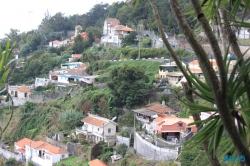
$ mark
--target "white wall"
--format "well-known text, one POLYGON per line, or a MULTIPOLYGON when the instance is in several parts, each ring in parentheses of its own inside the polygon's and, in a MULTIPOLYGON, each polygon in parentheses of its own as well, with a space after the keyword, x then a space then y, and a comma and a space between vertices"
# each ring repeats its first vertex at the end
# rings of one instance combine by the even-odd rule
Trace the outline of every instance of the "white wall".
POLYGON ((58 82, 65 83, 69 83, 68 78, 68 77, 58 75, 58 82))
POLYGON ((104 126, 104 135, 107 136, 112 136, 116 135, 116 125, 112 123, 108 123, 108 124, 104 126), (108 129, 111 129, 111 132, 109 133, 108 134, 108 129))

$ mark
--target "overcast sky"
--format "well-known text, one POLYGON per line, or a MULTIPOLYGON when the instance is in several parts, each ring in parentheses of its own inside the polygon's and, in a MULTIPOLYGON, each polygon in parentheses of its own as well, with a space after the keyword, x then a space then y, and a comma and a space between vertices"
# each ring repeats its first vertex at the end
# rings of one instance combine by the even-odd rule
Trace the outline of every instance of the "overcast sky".
POLYGON ((11 28, 20 30, 20 32, 28 31, 32 29, 36 29, 41 22, 44 17, 44 13, 48 10, 51 16, 52 16, 58 12, 62 12, 67 16, 77 14, 82 14, 86 13, 97 3, 109 3, 110 5, 114 2, 121 1, 119 0, 0 0, 1 4, 0 9, 0 22, 1 20, 0 29, 0 38, 4 38, 4 34, 9 33, 11 28))

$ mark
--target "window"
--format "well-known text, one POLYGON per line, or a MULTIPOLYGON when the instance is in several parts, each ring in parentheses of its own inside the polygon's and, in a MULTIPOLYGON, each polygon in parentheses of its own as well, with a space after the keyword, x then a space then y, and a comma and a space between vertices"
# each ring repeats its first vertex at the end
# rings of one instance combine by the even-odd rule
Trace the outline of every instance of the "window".
POLYGON ((97 131, 99 131, 99 128, 97 128, 97 131))
POLYGON ((108 131, 108 133, 111 133, 111 128, 109 128, 108 131))
POLYGON ((62 158, 65 158, 65 155, 62 155, 62 158))
POLYGON ((14 91, 11 91, 11 95, 14 95, 14 91))

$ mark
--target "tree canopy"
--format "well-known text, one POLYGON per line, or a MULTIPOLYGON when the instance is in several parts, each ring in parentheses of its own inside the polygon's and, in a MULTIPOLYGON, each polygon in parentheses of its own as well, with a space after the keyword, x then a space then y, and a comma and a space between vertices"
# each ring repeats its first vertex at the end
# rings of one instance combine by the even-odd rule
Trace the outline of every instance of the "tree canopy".
POLYGON ((144 102, 144 98, 147 93, 147 86, 146 84, 149 80, 142 68, 132 66, 124 65, 124 66, 113 69, 110 73, 110 80, 107 84, 111 91, 115 97, 116 103, 117 103, 121 106, 126 104, 126 107, 130 108, 133 106, 138 105, 144 102))

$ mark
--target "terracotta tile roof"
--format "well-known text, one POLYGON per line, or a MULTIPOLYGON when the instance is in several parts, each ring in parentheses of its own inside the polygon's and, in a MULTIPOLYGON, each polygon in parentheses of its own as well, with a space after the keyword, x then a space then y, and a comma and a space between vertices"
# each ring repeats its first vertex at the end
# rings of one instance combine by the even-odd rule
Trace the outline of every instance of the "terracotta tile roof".
POLYGON ((102 126, 107 123, 109 122, 96 118, 96 117, 89 116, 85 118, 80 121, 84 122, 97 126, 101 127, 102 126))
POLYGON ((170 115, 172 116, 159 117, 154 120, 155 121, 159 124, 160 122, 162 126, 163 125, 172 125, 178 122, 182 122, 186 124, 187 125, 195 121, 193 119, 192 117, 188 118, 179 118, 174 115, 170 115))
POLYGON ((149 110, 159 113, 168 113, 169 111, 172 112, 176 112, 176 111, 164 105, 160 104, 154 104, 154 105, 147 108, 149 110))
POLYGON ((114 18, 109 18, 105 20, 107 24, 110 24, 110 26, 115 27, 115 26, 120 24, 120 21, 118 19, 114 18))
POLYGON ((53 42, 53 44, 60 44, 60 41, 56 40, 55 40, 51 42, 53 42))
POLYGON ((85 70, 81 69, 72 69, 68 71, 69 76, 70 75, 77 76, 89 76, 89 75, 85 70))
POLYGON ((89 166, 109 166, 106 164, 102 161, 98 159, 96 159, 88 162, 89 166))
POLYGON ((47 150, 47 154, 54 155, 59 154, 63 154, 68 153, 68 151, 59 147, 55 146, 52 145, 42 141, 35 141, 37 142, 32 142, 31 145, 32 148, 37 149, 43 149, 47 150))
POLYGON ((72 54, 72 58, 81 58, 82 56, 82 54, 72 54))
POLYGON ((198 60, 194 60, 190 62, 189 65, 189 66, 194 65, 199 65, 199 61, 198 60))
POLYGON ((19 87, 18 90, 20 92, 30 92, 30 87, 23 85, 19 87))
POLYGON ((193 73, 203 73, 201 69, 199 68, 190 68, 190 71, 193 73))
POLYGON ((51 76, 57 76, 58 74, 58 72, 53 72, 52 71, 51 76))
MULTIPOLYGON (((190 62, 189 65, 191 68, 191 65, 199 65, 199 61, 198 60, 194 60, 190 62)), ((212 59, 209 59, 209 60, 212 65, 213 66, 217 66, 217 64, 216 60, 212 59)))
POLYGON ((124 31, 135 31, 133 29, 128 27, 125 27, 120 30, 124 31))
POLYGON ((23 149, 19 149, 15 151, 25 154, 25 150, 23 149))
POLYGON ((113 28, 116 30, 121 30, 126 27, 123 25, 117 25, 113 28))
POLYGON ((32 143, 33 141, 27 138, 23 138, 23 139, 19 141, 14 143, 14 145, 24 149, 25 147, 25 145, 30 145, 31 141, 32 143))
POLYGON ((84 62, 81 66, 78 67, 80 68, 84 68, 84 69, 88 67, 89 66, 88 62, 84 62))

